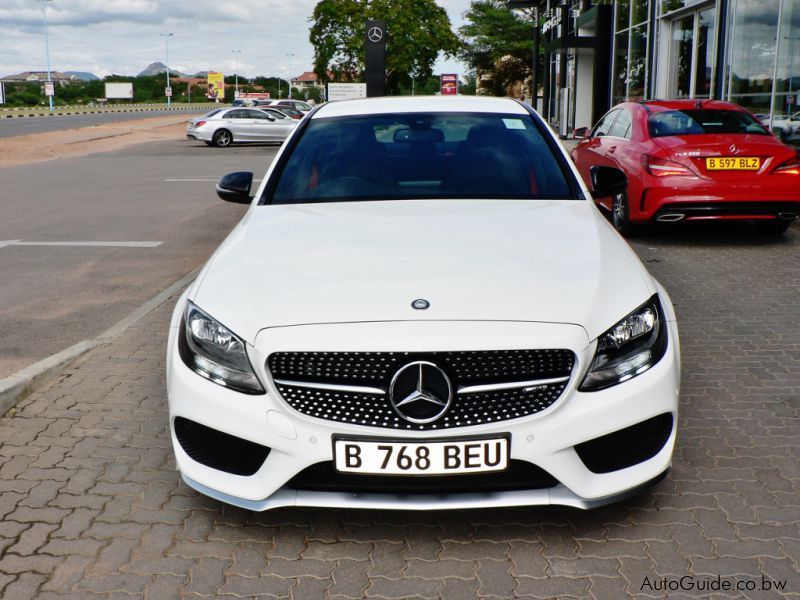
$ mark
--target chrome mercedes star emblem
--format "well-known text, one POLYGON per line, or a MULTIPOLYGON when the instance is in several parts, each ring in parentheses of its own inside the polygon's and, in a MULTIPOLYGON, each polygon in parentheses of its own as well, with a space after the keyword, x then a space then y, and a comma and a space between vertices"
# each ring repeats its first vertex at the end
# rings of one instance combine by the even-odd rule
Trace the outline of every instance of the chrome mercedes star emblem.
POLYGON ((426 361, 416 361, 403 366, 393 377, 390 387, 390 401, 396 413, 407 421, 417 424, 430 423, 440 418, 449 408, 452 401, 452 388, 449 378, 437 365, 426 361))
POLYGON ((380 42, 383 37, 383 31, 378 27, 371 27, 368 32, 368 38, 371 42, 375 43, 380 42))
POLYGON ((430 303, 428 300, 420 298, 421 299, 415 299, 411 304, 412 308, 419 310, 425 310, 430 307, 430 303))

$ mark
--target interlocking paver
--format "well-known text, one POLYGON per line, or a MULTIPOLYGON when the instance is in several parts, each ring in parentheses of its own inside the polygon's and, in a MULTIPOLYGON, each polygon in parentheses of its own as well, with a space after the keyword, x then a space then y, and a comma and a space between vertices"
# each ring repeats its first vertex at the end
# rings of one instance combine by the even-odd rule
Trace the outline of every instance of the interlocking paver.
POLYGON ((421 513, 375 511, 284 509, 262 514, 227 507, 195 493, 178 479, 171 453, 164 392, 163 349, 171 304, 162 305, 115 340, 100 346, 20 403, 15 414, 0 419, 0 595, 5 598, 225 597, 318 598, 410 597, 452 599, 533 597, 618 598, 627 595, 662 595, 642 589, 643 579, 687 575, 787 579, 786 593, 800 594, 800 406, 800 346, 797 260, 800 230, 794 227, 783 242, 764 241, 741 227, 730 234, 711 229, 654 233, 633 242, 644 262, 671 292, 680 320, 684 365, 677 451, 670 476, 649 494, 591 512, 545 508, 421 513))

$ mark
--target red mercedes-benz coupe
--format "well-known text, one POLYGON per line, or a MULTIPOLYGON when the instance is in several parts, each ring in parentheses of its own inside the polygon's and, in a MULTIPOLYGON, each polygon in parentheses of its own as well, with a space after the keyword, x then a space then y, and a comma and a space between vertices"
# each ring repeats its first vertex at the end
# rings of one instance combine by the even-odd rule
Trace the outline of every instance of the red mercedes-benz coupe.
POLYGON ((608 166, 623 170, 628 180, 627 192, 611 198, 597 198, 598 204, 610 212, 614 226, 623 234, 631 234, 638 225, 655 221, 664 222, 707 220, 749 220, 768 233, 782 234, 800 214, 800 154, 777 139, 754 117, 740 106, 728 102, 705 100, 653 101, 620 103, 606 114, 572 152, 572 156, 585 181, 591 181, 590 170, 592 166, 608 166))

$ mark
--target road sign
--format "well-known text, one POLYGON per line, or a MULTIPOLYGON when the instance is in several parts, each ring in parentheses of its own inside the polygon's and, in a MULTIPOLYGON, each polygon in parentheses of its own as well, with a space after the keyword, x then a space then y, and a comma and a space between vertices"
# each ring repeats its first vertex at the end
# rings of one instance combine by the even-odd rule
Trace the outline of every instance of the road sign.
POLYGON ((168 97, 172 97, 172 88, 170 87, 166 87, 165 90, 165 96, 168 97))
POLYGON ((458 91, 458 74, 441 74, 441 95, 457 95, 458 91))
POLYGON ((48 96, 54 96, 54 83, 51 81, 46 81, 45 84, 45 95, 48 96))
POLYGON ((327 86, 327 100, 332 101, 352 99, 363 98, 367 97, 367 83, 329 83, 327 86))

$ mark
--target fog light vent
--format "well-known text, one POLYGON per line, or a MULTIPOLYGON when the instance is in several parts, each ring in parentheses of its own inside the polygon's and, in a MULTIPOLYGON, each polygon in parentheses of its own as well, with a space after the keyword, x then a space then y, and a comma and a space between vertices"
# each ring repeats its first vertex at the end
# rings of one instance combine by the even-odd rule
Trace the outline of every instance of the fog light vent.
POLYGON ((182 417, 176 417, 174 421, 174 427, 177 438, 182 448, 190 458, 208 467, 236 475, 247 476, 253 475, 260 469, 270 452, 270 448, 255 443, 208 427, 182 417))
POLYGON ((673 424, 673 418, 671 413, 665 413, 632 426, 592 440, 576 445, 575 449, 582 462, 591 472, 599 474, 612 472, 632 466, 654 457, 664 446, 671 435, 673 424))

